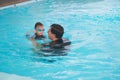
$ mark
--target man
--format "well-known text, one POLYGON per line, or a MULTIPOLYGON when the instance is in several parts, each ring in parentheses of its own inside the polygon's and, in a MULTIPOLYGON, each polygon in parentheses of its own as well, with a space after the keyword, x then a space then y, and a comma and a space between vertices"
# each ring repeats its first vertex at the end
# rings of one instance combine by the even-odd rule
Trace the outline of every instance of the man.
POLYGON ((50 47, 55 48, 59 48, 63 47, 62 44, 63 44, 63 40, 62 37, 64 33, 64 29, 61 25, 57 24, 52 24, 50 29, 48 30, 48 34, 49 38, 53 41, 51 42, 50 43, 50 47), (57 45, 58 45, 58 46, 57 47, 57 45))
POLYGON ((61 25, 57 24, 53 24, 49 27, 51 28, 48 30, 48 35, 49 39, 53 40, 52 41, 46 44, 39 44, 33 39, 31 40, 34 46, 38 47, 38 49, 39 47, 41 51, 45 51, 49 52, 50 51, 54 51, 60 49, 58 50, 65 48, 63 47, 71 44, 71 42, 67 41, 69 42, 64 42, 64 40, 62 38, 64 33, 64 29, 61 25), (46 47, 49 47, 49 49, 44 48, 46 47))

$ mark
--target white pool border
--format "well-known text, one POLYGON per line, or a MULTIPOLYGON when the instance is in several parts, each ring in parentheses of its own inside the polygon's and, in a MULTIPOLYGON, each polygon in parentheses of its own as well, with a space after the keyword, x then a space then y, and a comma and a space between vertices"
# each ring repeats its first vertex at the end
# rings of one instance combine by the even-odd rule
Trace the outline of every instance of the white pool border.
POLYGON ((15 74, 11 74, 3 72, 0 72, 0 80, 36 80, 31 77, 27 76, 23 76, 15 74))
POLYGON ((37 2, 42 0, 31 0, 29 1, 23 2, 15 4, 7 5, 9 6, 0 7, 0 11, 1 10, 13 7, 20 6, 32 3, 37 2))

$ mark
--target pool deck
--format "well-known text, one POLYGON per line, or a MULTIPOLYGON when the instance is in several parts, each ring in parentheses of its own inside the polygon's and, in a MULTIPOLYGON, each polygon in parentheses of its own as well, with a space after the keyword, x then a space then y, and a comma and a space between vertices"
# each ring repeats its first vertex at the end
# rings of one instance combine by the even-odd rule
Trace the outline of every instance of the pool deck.
POLYGON ((27 1, 30 1, 28 0, 0 0, 0 7, 2 7, 10 5, 19 3, 27 1))

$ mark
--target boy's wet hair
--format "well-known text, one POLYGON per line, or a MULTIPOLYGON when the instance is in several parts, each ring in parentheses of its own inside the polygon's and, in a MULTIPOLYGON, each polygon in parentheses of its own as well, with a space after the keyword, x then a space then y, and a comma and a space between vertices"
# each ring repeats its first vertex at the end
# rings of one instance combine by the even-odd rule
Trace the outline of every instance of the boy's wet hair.
POLYGON ((36 29, 38 25, 41 26, 42 26, 44 25, 40 22, 38 22, 36 23, 34 28, 36 29))
POLYGON ((61 25, 57 24, 52 24, 51 27, 51 32, 56 35, 57 38, 62 38, 62 37, 64 33, 64 29, 61 25))

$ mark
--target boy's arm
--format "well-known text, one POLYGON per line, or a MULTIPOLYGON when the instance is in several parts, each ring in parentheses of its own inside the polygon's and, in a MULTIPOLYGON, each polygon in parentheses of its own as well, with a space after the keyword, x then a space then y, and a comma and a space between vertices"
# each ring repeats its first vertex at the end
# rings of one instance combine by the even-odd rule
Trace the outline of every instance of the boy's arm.
MULTIPOLYGON (((31 32, 33 32, 33 31, 29 31, 26 33, 26 37, 28 40, 31 40, 31 38, 35 38, 35 34, 30 35, 31 32)), ((35 32, 35 31, 34 32, 35 32)))

